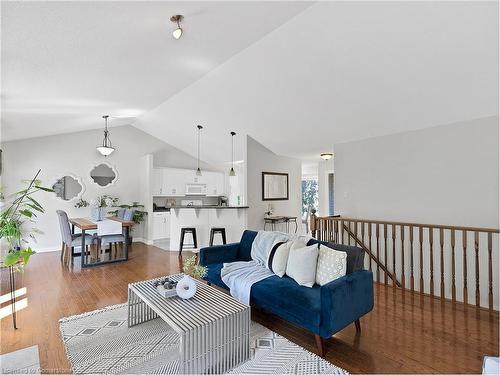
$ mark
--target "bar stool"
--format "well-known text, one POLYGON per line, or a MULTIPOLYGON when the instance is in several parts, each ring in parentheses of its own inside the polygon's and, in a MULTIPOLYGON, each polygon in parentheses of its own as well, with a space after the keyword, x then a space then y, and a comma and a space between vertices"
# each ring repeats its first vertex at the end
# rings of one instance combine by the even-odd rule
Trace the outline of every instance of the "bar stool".
POLYGON ((184 242, 185 234, 189 232, 192 236, 193 240, 193 248, 197 248, 198 247, 197 245, 196 228, 192 227, 182 227, 181 230, 180 242, 179 249, 179 255, 181 255, 184 246, 184 242))
POLYGON ((213 246, 214 235, 217 233, 221 234, 223 244, 225 245, 226 243, 226 235, 225 228, 223 227, 212 227, 210 231, 210 246, 213 246))

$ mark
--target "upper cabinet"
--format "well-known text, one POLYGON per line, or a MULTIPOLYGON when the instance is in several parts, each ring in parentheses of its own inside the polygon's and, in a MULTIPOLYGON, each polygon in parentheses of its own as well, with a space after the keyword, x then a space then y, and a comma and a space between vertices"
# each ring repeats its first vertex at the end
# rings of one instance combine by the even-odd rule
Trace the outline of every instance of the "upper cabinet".
POLYGON ((151 185, 152 195, 162 195, 163 175, 163 169, 155 168, 152 169, 151 178, 151 185))
POLYGON ((202 171, 202 176, 197 176, 195 170, 171 168, 153 168, 151 176, 152 176, 151 186, 152 188, 152 195, 171 196, 186 196, 186 184, 202 184, 206 185, 206 196, 220 196, 225 195, 224 182, 224 175, 222 172, 202 171))

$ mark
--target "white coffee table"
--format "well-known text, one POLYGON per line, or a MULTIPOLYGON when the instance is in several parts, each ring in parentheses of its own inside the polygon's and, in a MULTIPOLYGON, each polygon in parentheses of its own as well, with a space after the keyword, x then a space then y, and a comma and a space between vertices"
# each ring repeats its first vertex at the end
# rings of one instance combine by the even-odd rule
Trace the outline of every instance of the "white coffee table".
MULTIPOLYGON (((229 295, 224 293, 197 280, 197 291, 194 297, 188 300, 184 300, 178 297, 164 298, 153 288, 153 282, 157 279, 128 284, 128 325, 129 327, 160 317, 180 335, 180 371, 187 374, 198 373, 223 373, 250 358, 250 307, 241 303, 229 295)), ((168 275, 171 280, 177 281, 182 278, 184 274, 168 275)))

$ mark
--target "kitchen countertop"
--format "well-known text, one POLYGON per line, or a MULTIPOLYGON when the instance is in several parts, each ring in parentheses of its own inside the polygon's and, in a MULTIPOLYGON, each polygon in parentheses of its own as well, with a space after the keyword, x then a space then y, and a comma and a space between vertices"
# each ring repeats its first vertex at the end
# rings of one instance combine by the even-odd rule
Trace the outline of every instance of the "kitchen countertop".
POLYGON ((170 208, 172 209, 187 208, 206 209, 240 209, 249 208, 249 206, 226 206, 206 205, 190 205, 192 206, 184 205, 179 205, 175 206, 171 206, 170 208))

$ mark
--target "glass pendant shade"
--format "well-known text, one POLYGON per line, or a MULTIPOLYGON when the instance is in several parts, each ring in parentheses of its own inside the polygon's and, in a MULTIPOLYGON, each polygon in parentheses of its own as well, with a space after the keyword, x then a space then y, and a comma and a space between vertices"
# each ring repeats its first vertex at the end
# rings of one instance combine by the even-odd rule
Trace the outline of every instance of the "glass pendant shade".
POLYGON ((182 35, 183 31, 182 28, 179 27, 175 29, 172 34, 174 38, 174 39, 179 40, 182 35))
POLYGON ((201 171, 202 170, 198 167, 196 171, 196 175, 199 176, 203 175, 202 174, 201 171))
POLYGON ((233 177, 237 175, 236 174, 233 167, 232 166, 229 172, 229 176, 233 177))
POLYGON ((96 148, 98 152, 102 154, 104 156, 108 156, 116 150, 112 147, 104 146, 97 146, 96 148))

